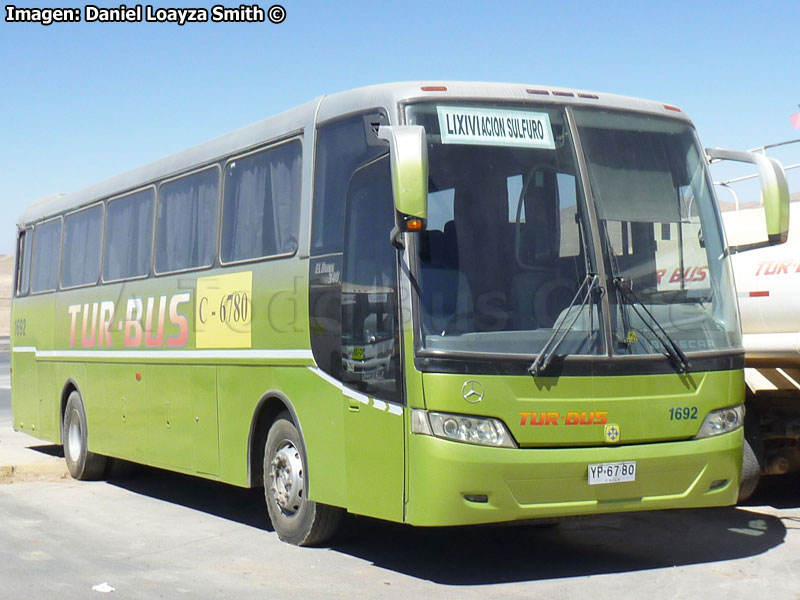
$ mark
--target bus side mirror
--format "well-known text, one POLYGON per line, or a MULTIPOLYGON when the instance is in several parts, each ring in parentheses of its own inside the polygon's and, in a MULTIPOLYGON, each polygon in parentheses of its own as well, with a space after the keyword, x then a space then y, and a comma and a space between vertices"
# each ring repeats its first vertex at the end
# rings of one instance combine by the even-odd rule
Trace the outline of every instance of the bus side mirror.
POLYGON ((768 241, 732 247, 731 252, 739 252, 767 246, 781 244, 787 241, 789 225, 790 203, 787 179, 783 167, 776 159, 757 153, 735 151, 717 148, 707 148, 706 153, 709 161, 726 160, 756 164, 758 170, 768 237, 768 241))
POLYGON ((401 233, 407 231, 419 231, 424 230, 427 212, 428 166, 426 134, 423 126, 382 126, 378 130, 377 137, 388 141, 390 146, 390 158, 392 185, 396 215, 395 227, 391 235, 393 244, 399 248, 401 233))

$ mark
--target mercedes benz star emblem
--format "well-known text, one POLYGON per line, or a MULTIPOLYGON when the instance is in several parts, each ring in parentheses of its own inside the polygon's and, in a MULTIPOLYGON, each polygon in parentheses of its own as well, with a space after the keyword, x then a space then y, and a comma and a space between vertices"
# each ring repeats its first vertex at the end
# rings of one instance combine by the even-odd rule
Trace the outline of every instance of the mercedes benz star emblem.
POLYGON ((462 393, 463 397, 467 402, 474 403, 480 402, 484 396, 484 389, 482 384, 475 380, 466 380, 462 387, 462 393))

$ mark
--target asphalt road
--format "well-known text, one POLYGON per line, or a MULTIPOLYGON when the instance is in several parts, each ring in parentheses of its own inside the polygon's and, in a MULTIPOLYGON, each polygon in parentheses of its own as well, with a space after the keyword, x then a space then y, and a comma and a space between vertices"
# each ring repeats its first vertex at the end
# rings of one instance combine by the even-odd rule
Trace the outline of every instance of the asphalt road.
MULTIPOLYGON (((408 598, 589 598, 596 600, 628 598, 671 598, 800 600, 800 477, 768 478, 746 507, 628 514, 569 521, 555 527, 501 527, 418 529, 354 517, 345 519, 343 536, 325 548, 303 549, 282 544, 270 528, 260 491, 241 489, 155 469, 130 465, 105 482, 79 482, 68 479, 0 484, 0 598, 95 598, 102 593, 91 588, 103 583, 115 589, 111 598, 408 598)), ((0 421, 9 412, 9 392, 0 382, 0 421)), ((31 438, 31 448, 52 455, 56 449, 31 438)))
POLYGON ((800 599, 800 503, 779 486, 761 494, 758 506, 697 511, 642 513, 569 522, 553 528, 505 527, 423 530, 356 518, 346 520, 344 536, 327 548, 303 549, 282 544, 270 529, 259 493, 144 468, 124 477, 90 484, 68 480, 0 485, 0 579, 3 598, 86 598, 95 594, 91 587, 106 582, 116 589, 116 598, 410 598, 618 598, 800 599))

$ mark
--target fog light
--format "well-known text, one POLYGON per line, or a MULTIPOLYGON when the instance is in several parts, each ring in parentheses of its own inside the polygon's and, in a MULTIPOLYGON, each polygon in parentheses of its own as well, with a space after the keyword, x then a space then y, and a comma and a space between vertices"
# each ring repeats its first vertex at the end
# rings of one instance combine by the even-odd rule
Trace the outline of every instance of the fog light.
POLYGON ((467 501, 477 503, 488 503, 488 495, 484 494, 464 494, 463 496, 467 501))

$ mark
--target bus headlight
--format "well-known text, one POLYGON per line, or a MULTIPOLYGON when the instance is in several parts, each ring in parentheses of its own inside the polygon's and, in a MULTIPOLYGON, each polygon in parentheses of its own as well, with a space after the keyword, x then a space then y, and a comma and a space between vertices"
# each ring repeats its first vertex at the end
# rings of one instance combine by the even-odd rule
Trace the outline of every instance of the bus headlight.
POLYGON ((711 437, 731 432, 743 426, 745 413, 743 404, 738 406, 719 409, 708 413, 695 438, 699 439, 711 437))
POLYGON ((412 413, 412 432, 460 442, 486 446, 516 448, 517 446, 503 422, 498 419, 445 413, 431 412, 415 409, 412 413))

